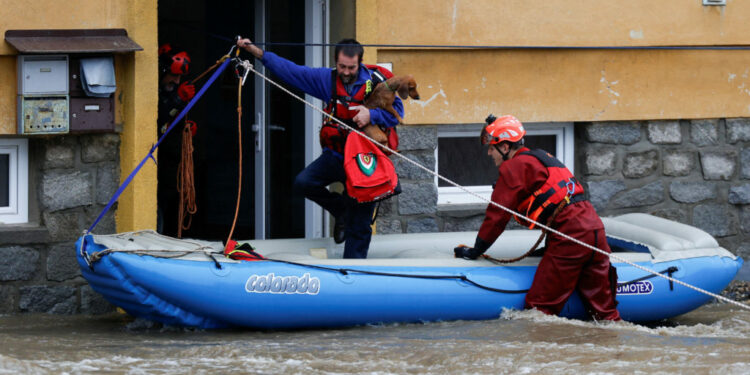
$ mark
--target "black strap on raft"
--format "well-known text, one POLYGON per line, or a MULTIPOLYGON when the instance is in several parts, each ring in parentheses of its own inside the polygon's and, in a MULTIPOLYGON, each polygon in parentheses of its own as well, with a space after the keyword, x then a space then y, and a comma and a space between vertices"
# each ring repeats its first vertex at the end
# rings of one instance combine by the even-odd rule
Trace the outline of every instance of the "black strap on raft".
POLYGON ((346 276, 352 273, 381 276, 394 277, 425 279, 431 279, 435 280, 440 279, 448 279, 461 280, 482 289, 494 292, 510 294, 515 294, 526 293, 530 289, 516 290, 509 290, 494 288, 474 282, 464 275, 430 275, 408 274, 392 273, 373 271, 360 270, 356 269, 327 267, 323 266, 305 264, 288 261, 273 259, 266 259, 274 262, 287 264, 310 268, 336 272, 346 276))
MULTIPOLYGON (((470 279, 464 275, 431 275, 409 274, 392 273, 354 269, 329 267, 305 264, 289 261, 266 258, 266 260, 280 263, 328 271, 336 272, 346 276, 352 273, 380 276, 438 280, 439 279, 448 279, 461 280, 466 282, 481 289, 499 293, 514 294, 527 293, 530 289, 513 290, 499 289, 480 284, 470 279)), ((631 284, 640 281, 656 277, 656 275, 652 274, 637 279, 622 283, 618 283, 618 286, 631 284)), ((660 272, 662 274, 667 273, 670 277, 673 273, 678 271, 677 267, 673 266, 660 272)), ((670 280, 670 290, 673 290, 673 284, 670 280)))
MULTIPOLYGON (((626 282, 616 284, 619 286, 622 286, 632 284, 641 281, 653 278, 657 276, 656 274, 649 274, 649 275, 636 279, 626 282)), ((678 271, 678 267, 672 266, 667 269, 660 272, 658 273, 663 274, 667 273, 670 278, 672 277, 672 274, 678 271)), ((673 281, 669 280, 670 291, 673 291, 673 281)))

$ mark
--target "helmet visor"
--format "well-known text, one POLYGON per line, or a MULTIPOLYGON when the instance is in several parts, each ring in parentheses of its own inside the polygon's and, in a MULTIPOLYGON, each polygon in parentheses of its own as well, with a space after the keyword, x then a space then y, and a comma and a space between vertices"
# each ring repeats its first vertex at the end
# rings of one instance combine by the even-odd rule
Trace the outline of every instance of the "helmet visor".
POLYGON ((498 139, 500 138, 494 137, 487 131, 486 127, 484 127, 481 132, 480 137, 480 141, 482 145, 488 145, 496 143, 500 140, 498 139))

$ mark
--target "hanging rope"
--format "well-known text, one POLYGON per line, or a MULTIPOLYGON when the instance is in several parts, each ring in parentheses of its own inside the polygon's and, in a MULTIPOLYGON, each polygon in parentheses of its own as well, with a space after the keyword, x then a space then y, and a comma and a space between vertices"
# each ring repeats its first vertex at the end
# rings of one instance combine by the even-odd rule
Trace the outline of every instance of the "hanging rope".
MULTIPOLYGON (((645 272, 650 273, 717 299, 724 302, 733 304, 744 309, 750 310, 750 306, 730 299, 684 282, 642 266, 616 255, 597 248, 565 234, 515 211, 479 195, 409 158, 391 149, 386 145, 381 145, 382 148, 401 158, 405 161, 426 172, 480 200, 484 201, 512 215, 515 215, 535 224, 539 228, 562 237, 588 249, 601 253, 611 258, 630 265, 645 272)), ((375 144, 380 144, 359 130, 348 125, 331 115, 325 112, 259 72, 251 66, 248 68, 255 74, 316 111, 322 114, 346 129, 359 135, 375 144)))
MULTIPOLYGON (((239 78, 237 92, 238 101, 237 105, 238 121, 238 187, 235 212, 233 221, 225 245, 225 251, 230 251, 229 247, 236 224, 239 212, 242 187, 242 171, 243 167, 242 146, 242 132, 241 130, 242 106, 241 94, 248 71, 253 68, 249 61, 243 60, 240 63, 235 72, 239 78), (242 75, 239 70, 240 66, 245 69, 242 75)), ((239 55, 239 48, 237 51, 237 55, 239 55)))
POLYGON ((186 230, 190 228, 192 221, 192 215, 197 212, 197 208, 194 181, 194 169, 193 154, 194 148, 193 146, 192 135, 194 123, 186 120, 182 133, 182 144, 181 159, 178 165, 177 182, 177 191, 180 198, 180 202, 178 210, 178 230, 177 237, 182 239, 182 230, 186 230))

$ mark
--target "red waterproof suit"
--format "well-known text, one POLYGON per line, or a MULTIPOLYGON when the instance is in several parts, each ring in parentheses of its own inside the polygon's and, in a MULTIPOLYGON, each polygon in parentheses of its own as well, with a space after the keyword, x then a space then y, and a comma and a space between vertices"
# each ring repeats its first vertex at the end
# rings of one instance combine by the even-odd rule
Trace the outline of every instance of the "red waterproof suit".
MULTIPOLYGON (((613 294, 610 287, 609 272, 610 264, 608 256, 581 246, 552 233, 548 233, 545 253, 539 264, 531 287, 525 299, 525 308, 534 308, 549 314, 559 314, 571 294, 577 290, 594 319, 620 320, 613 294)), ((492 201, 509 208, 516 209, 523 201, 544 184, 548 177, 547 168, 534 156, 520 153, 530 150, 522 148, 510 159, 503 162, 499 169, 499 177, 492 193, 492 201)), ((550 225, 554 229, 600 249, 610 252, 606 239, 603 224, 589 201, 583 200, 564 207, 556 216, 550 225)), ((488 248, 504 230, 511 217, 509 213, 493 205, 488 205, 485 218, 478 234, 476 247, 488 248)))

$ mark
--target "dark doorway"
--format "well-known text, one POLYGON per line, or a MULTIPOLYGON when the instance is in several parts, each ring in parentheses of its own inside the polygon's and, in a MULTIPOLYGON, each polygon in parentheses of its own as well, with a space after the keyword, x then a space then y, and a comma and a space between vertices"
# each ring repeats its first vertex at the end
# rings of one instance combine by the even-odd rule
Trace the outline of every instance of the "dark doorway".
MULTIPOLYGON (((268 191, 268 208, 266 215, 268 238, 289 238, 304 237, 304 198, 293 194, 292 187, 295 176, 304 167, 305 129, 304 104, 274 86, 267 91, 269 100, 268 117, 270 123, 268 129, 268 162, 269 178, 273 183, 268 191)), ((268 1, 267 8, 268 29, 266 37, 267 41, 281 41, 293 43, 305 43, 305 23, 304 12, 300 12, 299 7, 294 5, 292 1, 268 1)), ((269 45, 266 49, 303 66, 305 61, 305 49, 300 46, 269 45)), ((304 97, 304 92, 292 90, 296 95, 304 97)))
MULTIPOLYGON (((208 90, 186 117, 198 123, 198 130, 193 140, 195 150, 193 155, 197 210, 188 229, 183 230, 182 237, 216 240, 225 240, 230 230, 234 217, 238 191, 239 161, 238 112, 238 81, 231 66, 208 90)), ((304 106, 278 89, 270 89, 265 86, 267 123, 268 145, 264 149, 268 166, 265 181, 267 194, 266 225, 265 238, 291 238, 304 236, 304 199, 290 193, 294 177, 304 166, 305 143, 302 130, 304 125, 304 106)), ((217 3, 205 0, 162 0, 158 2, 159 22, 159 43, 173 43, 188 52, 192 60, 188 79, 192 79, 209 67, 228 52, 237 34, 255 40, 256 2, 236 0, 217 3)), ((251 129, 255 123, 254 78, 251 72, 242 90, 242 182, 239 212, 233 238, 250 239, 260 237, 255 231, 255 135, 251 129)), ((304 41, 304 13, 290 1, 267 1, 266 8, 267 40, 304 41)), ((163 210, 168 205, 160 200, 159 207, 164 224, 162 232, 167 235, 176 236, 177 210, 163 210)), ((292 48, 288 49, 269 49, 299 64, 304 64, 304 48, 292 48)), ((178 199, 178 193, 162 190, 167 184, 159 184, 160 196, 175 194, 173 199, 178 199)), ((168 137, 181 138, 180 128, 176 128, 168 137)), ((243 57, 258 65, 249 54, 243 52, 243 57)), ((206 77, 195 85, 198 90, 206 81, 206 77)))

